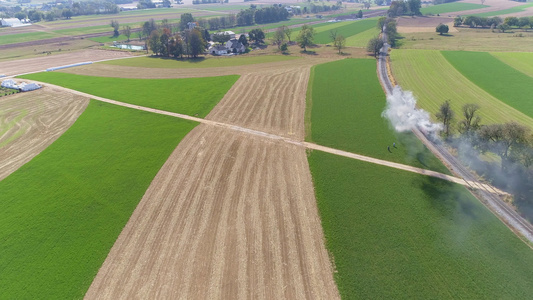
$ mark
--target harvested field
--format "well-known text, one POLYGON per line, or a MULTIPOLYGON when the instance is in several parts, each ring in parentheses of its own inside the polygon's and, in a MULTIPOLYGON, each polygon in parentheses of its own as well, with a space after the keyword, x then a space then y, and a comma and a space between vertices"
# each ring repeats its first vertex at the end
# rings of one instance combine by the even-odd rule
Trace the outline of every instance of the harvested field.
POLYGON ((453 18, 445 17, 431 17, 425 16, 423 17, 402 17, 398 18, 397 25, 398 33, 428 32, 435 32, 435 27, 441 23, 449 26, 449 33, 457 32, 457 29, 453 25, 453 18))
POLYGON ((269 141, 222 129, 199 125, 183 140, 160 171, 122 232, 86 295, 86 299, 168 298, 175 299, 337 299, 338 294, 332 275, 332 270, 324 242, 305 150, 285 143, 269 141))
POLYGON ((89 61, 96 61, 100 60, 133 56, 128 52, 100 50, 84 50, 80 51, 62 54, 25 59, 12 61, 2 62, 0 69, 0 74, 4 74, 9 76, 19 74, 41 71, 51 67, 59 66, 89 61))
POLYGON ((38 91, 18 94, 0 98, 0 180, 5 178, 50 145, 70 127, 85 109, 89 102, 87 98, 48 88, 44 88, 38 91))
POLYGON ((303 120, 305 111, 305 98, 310 72, 310 67, 303 67, 277 70, 271 70, 243 75, 207 117, 209 119, 275 134, 303 140, 304 134, 303 120))
MULTIPOLYGON (((524 5, 524 3, 520 2, 505 0, 492 0, 489 2, 484 3, 490 7, 471 10, 465 11, 461 11, 451 12, 446 15, 455 16, 459 15, 463 16, 467 14, 469 15, 483 13, 492 12, 507 9, 518 6, 524 5)), ((457 3, 468 3, 479 4, 482 3, 478 0, 463 0, 457 3)))

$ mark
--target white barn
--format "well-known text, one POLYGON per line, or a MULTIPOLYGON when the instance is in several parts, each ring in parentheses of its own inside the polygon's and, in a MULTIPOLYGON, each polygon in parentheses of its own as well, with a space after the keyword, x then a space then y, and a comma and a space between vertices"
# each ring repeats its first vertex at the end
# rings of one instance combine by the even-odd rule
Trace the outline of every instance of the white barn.
POLYGON ((5 19, 0 19, 0 23, 2 27, 18 27, 27 25, 29 24, 24 24, 17 18, 3 18, 5 19))

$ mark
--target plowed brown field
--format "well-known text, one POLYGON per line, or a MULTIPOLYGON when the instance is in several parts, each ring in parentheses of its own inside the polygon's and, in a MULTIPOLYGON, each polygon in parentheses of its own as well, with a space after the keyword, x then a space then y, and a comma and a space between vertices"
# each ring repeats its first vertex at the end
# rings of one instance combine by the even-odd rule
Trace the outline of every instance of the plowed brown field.
MULTIPOLYGON (((333 279, 333 270, 325 246, 310 173, 304 148, 277 140, 269 139, 224 127, 200 124, 182 141, 157 175, 115 244, 87 293, 86 299, 142 298, 193 299, 338 299, 339 295, 333 279)), ((309 62, 288 66, 247 66, 242 76, 207 118, 212 120, 264 131, 303 141, 304 127, 305 93, 309 77, 309 62)), ((196 74, 195 70, 187 69, 187 75, 196 74)))
POLYGON ((48 88, 39 90, 0 98, 0 181, 29 161, 52 143, 72 125, 88 104, 88 98, 83 97, 48 88))

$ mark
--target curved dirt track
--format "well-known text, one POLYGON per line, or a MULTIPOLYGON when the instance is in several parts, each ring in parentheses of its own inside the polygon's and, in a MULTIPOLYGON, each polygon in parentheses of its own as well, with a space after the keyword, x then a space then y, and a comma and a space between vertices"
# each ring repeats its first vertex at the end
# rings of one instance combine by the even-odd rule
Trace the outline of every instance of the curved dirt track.
POLYGON ((335 299, 339 296, 332 276, 332 270, 325 247, 310 174, 304 148, 277 141, 266 140, 259 137, 202 124, 195 128, 179 145, 156 177, 118 239, 86 295, 86 299, 152 299, 156 298, 177 299, 335 299))
POLYGON ((88 98, 68 93, 58 89, 44 88, 39 90, 0 98, 0 180, 5 178, 30 160, 51 144, 68 129, 85 109, 89 102, 88 98))

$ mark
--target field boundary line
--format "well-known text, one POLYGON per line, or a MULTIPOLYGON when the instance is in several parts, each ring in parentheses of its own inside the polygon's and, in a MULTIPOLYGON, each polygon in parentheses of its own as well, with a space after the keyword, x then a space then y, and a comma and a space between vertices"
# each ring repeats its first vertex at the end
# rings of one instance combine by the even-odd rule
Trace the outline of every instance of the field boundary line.
MULTIPOLYGON (((312 143, 296 140, 278 135, 230 124, 220 122, 191 116, 183 114, 156 109, 118 101, 98 96, 43 82, 34 81, 44 86, 47 86, 100 101, 116 105, 143 111, 179 118, 204 124, 214 126, 265 138, 280 141, 309 149, 321 151, 336 155, 358 160, 411 172, 438 178, 465 186, 471 186, 461 178, 429 170, 414 167, 353 153, 312 143)), ((496 193, 505 193, 497 190, 496 189, 496 193)))

